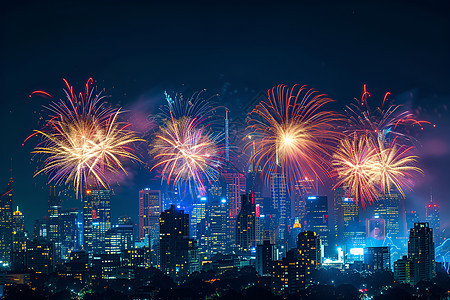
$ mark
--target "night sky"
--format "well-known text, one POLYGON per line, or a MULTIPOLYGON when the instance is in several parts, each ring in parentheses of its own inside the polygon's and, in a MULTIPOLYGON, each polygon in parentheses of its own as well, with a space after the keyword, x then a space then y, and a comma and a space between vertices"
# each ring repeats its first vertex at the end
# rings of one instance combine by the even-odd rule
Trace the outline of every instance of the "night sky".
MULTIPOLYGON (((365 82, 373 96, 368 100, 377 103, 388 90, 396 103, 408 105, 420 117, 438 126, 426 128, 417 137, 420 142, 418 149, 425 175, 417 180, 414 191, 408 195, 407 208, 422 207, 429 200, 430 188, 433 187, 433 199, 441 204, 441 220, 450 213, 450 136, 450 17, 450 8, 442 1, 374 2, 365 4, 348 2, 342 4, 308 1, 304 4, 275 1, 267 5, 243 5, 219 4, 214 1, 199 4, 177 3, 171 2, 164 5, 143 4, 139 1, 125 1, 121 4, 113 1, 81 2, 75 5, 60 1, 51 3, 11 1, 10 6, 3 5, 0 14, 0 73, 2 145, 0 149, 0 182, 6 187, 12 157, 15 186, 14 205, 18 205, 25 216, 27 229, 31 231, 34 220, 46 214, 48 189, 45 176, 32 177, 39 164, 30 153, 37 141, 31 140, 22 146, 24 139, 43 124, 39 117, 46 117, 42 105, 49 103, 47 99, 27 96, 34 90, 44 90, 61 98, 64 77, 79 91, 88 78, 93 76, 98 87, 103 88, 111 95, 110 103, 138 111, 144 115, 154 113, 163 101, 163 90, 191 93, 205 88, 212 93, 227 87, 225 98, 231 101, 250 101, 256 93, 280 83, 309 85, 336 100, 333 108, 340 109, 360 94, 365 82)), ((112 185, 117 194, 112 204, 113 219, 125 214, 132 215, 137 222, 138 189, 152 185, 157 179, 141 165, 130 166, 132 175, 119 185, 112 185)), ((64 207, 82 206, 74 200, 65 200, 64 207)), ((450 227, 450 220, 442 220, 444 227, 450 227)))

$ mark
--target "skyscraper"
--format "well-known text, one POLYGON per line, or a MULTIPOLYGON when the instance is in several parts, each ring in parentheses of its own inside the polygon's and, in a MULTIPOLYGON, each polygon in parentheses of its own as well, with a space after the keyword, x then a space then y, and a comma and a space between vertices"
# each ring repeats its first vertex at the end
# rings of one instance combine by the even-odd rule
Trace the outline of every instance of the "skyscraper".
POLYGON ((12 264, 11 269, 16 270, 22 270, 25 266, 24 264, 27 238, 24 226, 24 215, 20 212, 18 206, 17 209, 13 214, 13 234, 12 257, 12 264))
POLYGON ((106 232, 105 248, 105 252, 109 254, 120 254, 122 250, 128 250, 134 248, 134 225, 115 225, 106 232))
POLYGON ((106 231, 111 228, 111 216, 110 212, 111 208, 111 202, 112 190, 86 190, 86 196, 84 200, 83 222, 84 226, 83 230, 84 250, 91 253, 101 253, 105 251, 106 231))
POLYGON ((276 254, 274 244, 271 243, 270 240, 266 240, 261 244, 257 245, 256 252, 256 270, 260 276, 261 275, 270 274, 271 268, 273 263, 276 259, 275 254, 276 254))
POLYGON ((299 252, 301 260, 305 267, 305 276, 309 277, 311 270, 316 269, 320 267, 322 263, 321 242, 320 238, 315 232, 309 231, 304 231, 299 234, 297 240, 297 248, 299 252))
POLYGON ((374 206, 374 215, 377 215, 385 220, 385 236, 391 238, 395 239, 399 237, 400 231, 400 219, 399 208, 400 202, 402 197, 399 192, 392 190, 390 194, 386 193, 380 197, 377 201, 377 205, 374 206))
POLYGON ((256 252, 256 246, 259 241, 259 216, 257 214, 254 196, 253 194, 244 194, 241 198, 241 209, 237 217, 236 222, 236 244, 238 251, 244 254, 250 254, 252 250, 256 252))
POLYGON ((144 189, 139 191, 139 237, 142 241, 147 234, 148 236, 151 248, 152 247, 159 242, 159 217, 162 210, 161 207, 161 191, 159 190, 144 189))
POLYGON ((440 219, 440 213, 439 215, 440 208, 439 204, 438 204, 432 200, 431 200, 429 204, 426 207, 426 220, 429 224, 430 228, 432 228, 434 234, 433 239, 434 237, 434 241, 438 246, 441 242, 440 219))
POLYGON ((53 242, 54 247, 55 259, 56 261, 61 259, 61 241, 62 233, 61 220, 60 216, 62 203, 61 204, 61 199, 56 193, 56 189, 53 185, 50 188, 50 195, 48 199, 48 223, 47 236, 49 241, 53 242))
POLYGON ((6 264, 11 265, 11 257, 13 238, 13 213, 12 209, 13 203, 13 180, 11 177, 8 185, 4 193, 0 197, 0 262, 6 264))
POLYGON ((328 248, 328 239, 329 235, 328 222, 328 201, 327 196, 308 196, 306 199, 306 215, 304 219, 305 228, 306 230, 315 232, 319 236, 327 254, 328 248))
POLYGON ((236 223, 236 218, 238 214, 241 207, 241 194, 246 192, 246 177, 238 171, 231 168, 227 168, 225 172, 222 174, 225 182, 226 190, 226 196, 227 204, 229 215, 228 223, 227 238, 232 246, 236 243, 235 229, 236 223))
POLYGON ((414 266, 414 282, 416 283, 423 280, 431 280, 435 275, 435 251, 433 237, 433 229, 429 227, 429 223, 426 222, 422 223, 414 223, 414 227, 410 231, 408 246, 408 257, 412 262, 414 266))
POLYGON ((278 226, 277 230, 275 234, 277 242, 284 242, 287 237, 287 227, 289 220, 290 213, 286 181, 285 175, 280 173, 271 173, 270 176, 270 187, 272 203, 272 207, 276 213, 278 217, 278 226))
POLYGON ((70 253, 75 250, 79 248, 80 243, 79 239, 80 233, 82 236, 82 232, 79 232, 79 229, 77 225, 79 215, 82 215, 77 209, 73 208, 72 209, 62 210, 60 214, 61 238, 61 259, 65 260, 70 258, 70 253))
POLYGON ((196 255, 197 250, 196 243, 194 240, 189 239, 189 215, 185 214, 183 210, 176 210, 175 205, 171 205, 170 209, 163 211, 160 216, 160 252, 161 270, 165 273, 174 278, 179 278, 187 276, 198 262, 196 255))
POLYGON ((206 210, 207 198, 206 196, 202 196, 197 199, 195 199, 192 205, 193 207, 190 220, 190 225, 191 235, 194 239, 201 238, 196 236, 199 229, 197 226, 202 223, 203 225, 201 226, 204 226, 206 214, 206 210))
POLYGON ((209 196, 208 203, 207 218, 208 222, 207 224, 209 232, 208 241, 208 254, 210 257, 218 253, 226 254, 229 249, 230 242, 227 238, 228 223, 229 219, 227 213, 227 200, 222 191, 222 187, 213 187, 209 189, 208 198, 209 196))

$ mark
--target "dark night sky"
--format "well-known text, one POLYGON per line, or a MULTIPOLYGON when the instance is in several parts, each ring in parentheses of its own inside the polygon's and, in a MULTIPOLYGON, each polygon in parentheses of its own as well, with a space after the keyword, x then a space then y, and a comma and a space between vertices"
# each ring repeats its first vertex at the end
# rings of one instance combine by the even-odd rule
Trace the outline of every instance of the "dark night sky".
MULTIPOLYGON (((450 101, 450 9, 443 1, 410 1, 402 3, 380 2, 333 4, 308 0, 306 4, 275 1, 268 5, 245 5, 219 4, 214 1, 201 4, 176 4, 172 2, 163 5, 143 4, 138 1, 125 1, 121 4, 113 1, 79 2, 76 6, 63 1, 52 3, 14 1, 13 6, 3 6, 0 13, 0 73, 2 146, 0 150, 0 181, 6 186, 9 177, 10 157, 14 158, 15 202, 25 214, 26 226, 30 231, 34 220, 45 215, 47 206, 47 190, 44 177, 32 178, 38 163, 31 160, 32 141, 22 147, 23 140, 38 126, 43 104, 48 100, 28 96, 31 91, 40 89, 62 97, 63 77, 78 89, 90 76, 95 78, 99 87, 106 88, 112 96, 110 102, 131 109, 139 103, 150 113, 155 110, 164 90, 186 89, 191 92, 205 88, 216 91, 227 81, 240 99, 252 99, 252 92, 267 89, 278 83, 297 83, 306 84, 332 97, 341 107, 360 94, 363 83, 367 83, 374 102, 378 100, 389 90, 398 103, 404 103, 419 111, 420 117, 437 124, 437 129, 427 128, 420 138, 419 152, 426 175, 419 179, 414 192, 409 195, 408 207, 422 205, 427 199, 432 182, 435 200, 441 203, 442 210, 448 214, 450 189, 448 171, 450 167, 450 118, 446 107, 450 101)), ((149 184, 153 176, 136 166, 132 177, 116 189, 117 195, 113 203, 113 217, 125 214, 137 216, 137 190, 149 184)), ((65 207, 78 205, 76 200, 64 202, 65 207)))

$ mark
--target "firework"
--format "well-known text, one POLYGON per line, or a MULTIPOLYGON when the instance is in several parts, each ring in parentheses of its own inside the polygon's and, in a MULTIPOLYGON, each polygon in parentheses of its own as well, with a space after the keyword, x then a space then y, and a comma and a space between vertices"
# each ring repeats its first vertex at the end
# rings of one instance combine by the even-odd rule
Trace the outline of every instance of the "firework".
POLYGON ((380 142, 378 146, 378 152, 374 164, 374 181, 378 184, 380 192, 390 194, 393 187, 397 190, 405 197, 405 194, 403 190, 405 187, 411 190, 410 180, 413 176, 413 173, 423 173, 421 169, 415 166, 418 156, 409 155, 409 153, 414 147, 403 147, 393 143, 389 147, 385 147, 383 143, 380 142))
POLYGON ((161 174, 162 178, 167 180, 167 183, 173 182, 174 186, 177 183, 188 183, 192 190, 197 190, 202 196, 207 192, 204 183, 204 179, 210 182, 217 180, 223 161, 222 157, 223 153, 223 149, 218 144, 219 135, 215 135, 205 127, 200 125, 198 120, 187 117, 183 117, 179 119, 173 118, 164 122, 155 136, 153 147, 150 153, 154 158, 156 162, 152 169, 157 168, 161 169, 161 174))
POLYGON ((47 108, 50 112, 49 119, 45 127, 41 130, 35 130, 34 135, 42 136, 42 141, 35 148, 33 153, 42 154, 46 156, 44 165, 35 175, 42 173, 49 173, 49 182, 73 184, 77 195, 86 187, 89 178, 108 189, 108 180, 107 175, 111 173, 126 172, 123 166, 123 159, 139 160, 130 149, 135 142, 141 141, 129 128, 130 124, 118 121, 121 110, 112 108, 103 101, 104 97, 99 94, 94 94, 94 89, 90 87, 92 80, 91 78, 87 81, 84 93, 75 94, 72 87, 64 79, 66 86, 65 92, 66 99, 51 103, 47 108))
POLYGON ((404 141, 412 139, 408 133, 413 125, 422 128, 423 124, 430 123, 426 121, 418 121, 414 114, 401 105, 387 105, 389 92, 384 95, 381 105, 373 109, 369 106, 368 99, 371 96, 367 89, 366 85, 364 85, 361 99, 346 107, 346 111, 348 116, 348 120, 344 132, 350 135, 356 133, 366 135, 376 141, 377 139, 386 143, 389 142, 389 135, 396 139, 400 139, 404 141))
POLYGON ((291 184, 305 177, 313 178, 318 176, 318 169, 328 174, 328 162, 325 158, 331 149, 331 144, 335 142, 338 136, 334 129, 334 122, 339 119, 335 113, 321 110, 324 106, 332 100, 305 86, 294 85, 292 88, 285 85, 279 85, 268 91, 267 100, 259 103, 251 113, 251 117, 247 129, 250 133, 247 136, 249 142, 246 148, 253 148, 251 162, 255 164, 256 168, 261 168, 267 182, 271 173, 282 172, 291 184))
POLYGON ((406 148, 393 143, 389 144, 387 148, 381 140, 374 144, 372 137, 365 135, 358 136, 355 134, 353 138, 347 138, 341 141, 339 146, 333 157, 332 163, 336 174, 338 178, 338 182, 334 187, 345 186, 349 186, 349 196, 353 196, 364 208, 366 203, 373 203, 379 195, 390 193, 393 188, 397 190, 404 196, 404 188, 411 188, 410 180, 413 176, 415 172, 422 173, 421 169, 415 166, 418 157, 409 154, 413 147, 406 148))
POLYGON ((356 135, 353 139, 349 138, 346 138, 342 140, 333 156, 332 164, 337 175, 338 181, 334 188, 341 186, 341 185, 349 187, 349 195, 354 196, 356 201, 361 203, 364 208, 366 202, 373 203, 378 193, 375 183, 373 179, 375 171, 375 165, 377 157, 377 153, 376 148, 369 138, 365 136, 357 137, 356 135))

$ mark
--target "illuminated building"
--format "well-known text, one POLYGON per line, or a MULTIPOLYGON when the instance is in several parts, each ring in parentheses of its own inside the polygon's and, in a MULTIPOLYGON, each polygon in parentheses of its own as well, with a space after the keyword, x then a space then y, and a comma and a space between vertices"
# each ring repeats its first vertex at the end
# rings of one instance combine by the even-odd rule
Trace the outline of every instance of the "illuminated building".
POLYGON ((181 278, 186 276, 194 269, 198 269, 197 252, 197 246, 194 240, 189 239, 189 215, 184 213, 184 211, 175 209, 175 205, 171 205, 170 209, 166 210, 160 214, 160 254, 161 270, 165 273, 173 278, 181 278))
POLYGON ((106 236, 105 245, 105 252, 109 254, 120 254, 122 250, 130 249, 134 248, 134 225, 115 225, 107 231, 105 235, 106 236))
POLYGON ((390 195, 386 193, 377 200, 377 204, 373 206, 374 208, 373 210, 374 214, 384 219, 385 223, 385 236, 396 239, 400 233, 400 224, 399 209, 400 201, 402 196, 396 191, 391 191, 390 195))
POLYGON ((13 181, 12 176, 4 193, 0 197, 0 263, 11 265, 11 256, 13 240, 13 202, 13 181))
POLYGON ((100 254, 94 254, 92 260, 93 277, 97 277, 99 279, 116 279, 115 274, 115 270, 121 266, 120 254, 109 254, 104 253, 100 254))
POLYGON ((279 173, 271 173, 270 176, 270 187, 272 206, 278 217, 278 226, 275 235, 276 241, 283 243, 287 237, 286 232, 287 232, 288 218, 290 215, 288 209, 289 204, 287 190, 286 180, 284 175, 279 173))
POLYGON ((92 253, 93 245, 93 236, 92 234, 93 226, 92 222, 93 220, 92 216, 93 212, 93 208, 91 199, 89 196, 91 192, 91 190, 86 190, 85 196, 83 200, 83 227, 82 225, 83 230, 82 241, 83 239, 82 248, 82 249, 91 254, 92 253))
POLYGON ((301 260, 299 259, 298 250, 292 250, 287 253, 287 256, 280 261, 275 261, 272 266, 271 274, 272 278, 272 289, 275 294, 298 294, 300 290, 304 288, 305 284, 305 274, 301 260))
POLYGON ((207 215, 208 222, 207 225, 209 230, 208 245, 208 253, 209 257, 210 257, 218 253, 227 253, 228 247, 230 245, 230 241, 227 238, 228 223, 227 208, 227 202, 226 198, 222 194, 222 187, 213 187, 209 189, 208 198, 209 196, 207 215))
POLYGON ((91 201, 92 209, 92 249, 93 253, 105 253, 106 232, 111 228, 111 202, 112 190, 90 190, 90 193, 87 194, 87 201, 91 201))
POLYGON ((197 239, 197 233, 200 229, 196 227, 201 223, 203 228, 205 223, 206 210, 207 198, 206 196, 202 196, 195 200, 193 201, 195 201, 192 205, 193 207, 190 220, 190 224, 191 236, 195 239, 197 239))
POLYGON ((408 257, 414 265, 414 283, 430 280, 435 276, 435 251, 433 237, 433 229, 429 227, 429 223, 425 222, 423 223, 419 222, 414 224, 414 227, 410 231, 408 246, 408 257))
POLYGON ((406 257, 408 256, 403 256, 403 258, 398 260, 394 262, 394 280, 396 284, 413 284, 414 282, 414 266, 411 260, 406 257))
POLYGON ((256 251, 256 246, 259 241, 259 236, 258 236, 260 224, 259 223, 259 217, 258 213, 256 209, 255 200, 252 194, 244 194, 241 198, 241 202, 242 206, 240 211, 237 217, 236 224, 236 244, 238 251, 244 254, 249 254, 253 251, 256 251))
POLYGON ((48 215, 47 236, 48 240, 54 242, 55 260, 60 260, 62 255, 61 254, 61 240, 62 234, 61 229, 61 221, 60 217, 62 204, 61 199, 56 193, 56 187, 50 187, 50 195, 48 199, 48 215))
POLYGON ((12 259, 11 270, 20 270, 24 269, 25 265, 25 257, 27 237, 26 233, 24 229, 24 215, 20 212, 18 206, 17 209, 13 214, 13 234, 12 255, 12 259))
POLYGON ((329 234, 328 223, 328 201, 327 196, 308 196, 306 199, 306 215, 304 220, 305 226, 305 230, 312 231, 316 233, 319 236, 323 246, 325 249, 325 255, 328 250, 328 238, 329 234))
POLYGON ((299 257, 304 267, 304 273, 306 277, 310 276, 312 270, 317 269, 321 266, 322 262, 321 241, 319 237, 315 232, 309 231, 304 231, 299 234, 297 240, 297 249, 299 253, 299 257))
POLYGON ((79 248, 78 245, 79 236, 82 232, 77 225, 78 219, 81 214, 77 209, 70 209, 61 211, 60 215, 61 241, 61 258, 65 260, 69 258, 69 254, 74 250, 79 248))
POLYGON ((151 245, 152 248, 159 241, 159 216, 161 212, 161 190, 156 190, 145 189, 139 191, 139 236, 142 241, 147 234, 151 245))
POLYGON ((315 191, 315 180, 306 178, 298 181, 295 186, 294 193, 294 201, 290 204, 292 205, 291 210, 292 214, 291 215, 292 218, 298 217, 300 220, 303 219, 306 213, 306 197, 313 195, 315 191))
POLYGON ((36 240, 28 241, 26 246, 25 263, 26 268, 32 269, 37 273, 49 274, 53 272, 54 266, 54 260, 53 258, 54 254, 53 243, 48 241, 35 239, 36 240))
POLYGON ((367 270, 373 272, 379 270, 391 270, 390 263, 390 251, 389 247, 368 247, 364 249, 364 263, 367 270))
POLYGON ((235 230, 236 226, 236 218, 238 214, 241 207, 241 194, 246 192, 246 177, 242 174, 236 170, 228 168, 222 175, 225 182, 226 190, 226 197, 229 216, 228 223, 227 238, 230 242, 230 245, 234 245, 236 242, 235 230))
POLYGON ((432 227, 434 235, 433 237, 435 243, 439 245, 441 242, 440 218, 441 217, 439 213, 440 209, 439 205, 431 200, 429 204, 426 207, 426 222, 428 222, 431 229, 432 227))
POLYGON ((259 275, 271 274, 270 273, 273 262, 276 260, 276 254, 274 244, 271 243, 270 240, 263 240, 265 241, 261 244, 257 245, 256 250, 256 269, 259 275))
POLYGON ((350 197, 348 187, 339 187, 334 190, 334 212, 335 220, 334 224, 335 238, 336 239, 335 244, 345 245, 352 244, 351 240, 355 237, 355 232, 360 232, 357 229, 359 221, 359 207, 357 203, 354 198, 350 197))

